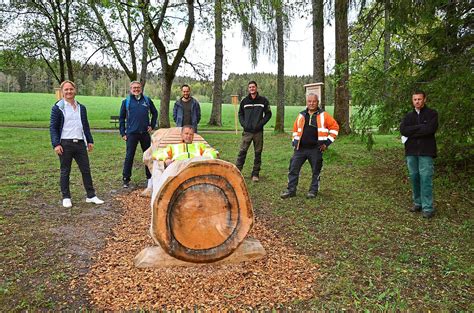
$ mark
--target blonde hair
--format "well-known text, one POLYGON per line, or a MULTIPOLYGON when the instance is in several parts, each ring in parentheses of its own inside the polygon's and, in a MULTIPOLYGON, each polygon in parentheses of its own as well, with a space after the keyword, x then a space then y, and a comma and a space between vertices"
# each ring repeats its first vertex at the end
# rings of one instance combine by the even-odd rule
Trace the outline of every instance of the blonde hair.
POLYGON ((77 90, 76 84, 72 81, 68 80, 64 80, 60 85, 60 89, 63 90, 64 85, 67 83, 71 84, 74 88, 75 89, 77 90))

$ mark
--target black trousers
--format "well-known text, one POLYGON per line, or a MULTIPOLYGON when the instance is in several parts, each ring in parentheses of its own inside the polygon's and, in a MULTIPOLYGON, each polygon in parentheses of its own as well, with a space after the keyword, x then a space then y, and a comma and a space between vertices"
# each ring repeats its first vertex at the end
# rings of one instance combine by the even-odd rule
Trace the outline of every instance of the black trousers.
POLYGON ((71 198, 70 188, 69 187, 71 167, 73 158, 75 160, 80 170, 85 190, 89 199, 96 195, 93 185, 87 149, 83 140, 75 141, 67 139, 62 139, 61 144, 63 151, 62 155, 59 156, 60 164, 60 185, 63 198, 71 198))
MULTIPOLYGON (((149 148, 151 144, 151 138, 148 132, 139 134, 127 134, 126 149, 126 155, 123 168, 123 181, 130 181, 131 176, 132 172, 132 168, 136 150, 138 143, 140 143, 143 152, 149 148)), ((151 179, 151 174, 147 166, 145 166, 145 172, 147 179, 151 179)))
POLYGON ((253 168, 251 176, 258 176, 261 168, 261 158, 263 147, 263 131, 257 133, 243 132, 242 136, 242 140, 239 153, 237 159, 236 163, 236 167, 241 171, 242 171, 246 159, 247 153, 251 143, 253 142, 255 155, 253 168))
POLYGON ((322 153, 319 149, 319 147, 313 148, 300 148, 299 150, 295 150, 293 155, 290 161, 288 179, 288 187, 287 187, 290 192, 296 192, 297 187, 299 179, 299 175, 301 168, 306 160, 310 163, 312 170, 312 179, 309 191, 314 192, 320 191, 319 190, 320 173, 322 168, 323 162, 322 153))

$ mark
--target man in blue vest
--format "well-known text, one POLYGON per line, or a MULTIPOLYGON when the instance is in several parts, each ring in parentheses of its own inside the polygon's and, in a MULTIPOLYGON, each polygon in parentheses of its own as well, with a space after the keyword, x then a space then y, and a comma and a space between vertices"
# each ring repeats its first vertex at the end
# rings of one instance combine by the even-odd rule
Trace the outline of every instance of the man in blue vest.
MULTIPOLYGON (((150 132, 156 127, 158 113, 151 99, 143 95, 141 82, 133 81, 130 84, 130 93, 127 98, 122 101, 119 120, 120 124, 120 133, 122 137, 126 142, 126 155, 123 168, 123 187, 128 188, 130 183, 132 171, 133 161, 138 143, 140 143, 142 151, 147 150, 151 144, 150 132)), ((150 186, 151 183, 151 173, 145 165, 146 177, 150 186)))

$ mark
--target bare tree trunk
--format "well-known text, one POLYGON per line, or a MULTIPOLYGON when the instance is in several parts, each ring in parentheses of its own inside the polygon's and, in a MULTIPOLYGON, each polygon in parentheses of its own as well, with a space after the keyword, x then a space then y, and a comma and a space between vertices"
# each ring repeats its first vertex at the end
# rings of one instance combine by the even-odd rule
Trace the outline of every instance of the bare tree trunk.
MULTIPOLYGON (((108 26, 103 19, 102 14, 98 9, 95 1, 89 1, 90 8, 92 8, 97 19, 97 22, 104 36, 104 40, 108 42, 116 59, 131 81, 137 80, 137 70, 135 62, 136 62, 134 49, 133 42, 128 41, 133 62, 132 63, 132 69, 129 68, 126 61, 122 56, 121 53, 116 44, 116 40, 112 36, 111 32, 109 30, 108 26)), ((129 34, 131 33, 131 29, 124 29, 129 34)), ((130 40, 130 35, 127 36, 128 40, 130 40)), ((118 12, 119 16, 122 13, 118 12)))
POLYGON ((171 65, 168 61, 168 51, 160 36, 160 30, 165 18, 167 9, 169 4, 169 0, 164 0, 159 17, 155 26, 152 18, 149 13, 150 0, 143 0, 140 1, 142 12, 144 19, 148 26, 150 38, 158 52, 162 68, 162 73, 163 77, 162 82, 162 93, 161 98, 159 123, 160 127, 165 128, 170 127, 169 112, 169 108, 171 92, 171 86, 177 70, 186 50, 190 43, 191 37, 194 27, 195 22, 194 15, 194 0, 186 0, 188 24, 187 24, 184 36, 175 52, 171 65))
POLYGON ((392 0, 385 0, 384 17, 384 68, 384 73, 385 71, 386 73, 389 68, 390 64, 390 47, 391 41, 390 18, 390 1, 392 0))
POLYGON ((144 27, 145 27, 143 34, 142 52, 141 69, 140 77, 140 81, 144 89, 147 79, 147 76, 148 56, 148 52, 149 34, 147 28, 147 24, 145 23, 144 27))
POLYGON ((214 76, 213 99, 212 110, 209 122, 209 125, 222 126, 221 116, 222 106, 222 81, 223 59, 223 48, 222 15, 222 0, 215 0, 214 16, 215 18, 215 63, 214 76))
POLYGON ((335 100, 334 117, 339 124, 340 128, 339 134, 349 134, 351 131, 349 123, 349 92, 348 88, 349 74, 348 67, 349 63, 348 56, 348 0, 335 0, 335 22, 336 44, 335 75, 336 79, 335 100))
POLYGON ((59 11, 60 8, 55 6, 55 3, 49 3, 51 7, 51 13, 49 13, 47 7, 41 4, 41 3, 33 3, 36 7, 43 11, 45 15, 48 19, 50 24, 53 29, 54 34, 56 43, 56 50, 58 55, 59 75, 60 80, 59 83, 61 83, 66 79, 65 74, 65 64, 63 51, 64 45, 64 39, 62 35, 62 32, 60 20, 63 19, 59 11))
POLYGON ((69 80, 74 81, 74 72, 71 53, 70 33, 69 24, 70 26, 69 19, 69 15, 70 9, 72 2, 66 1, 65 6, 65 12, 63 13, 59 4, 58 9, 63 20, 64 26, 64 30, 62 35, 63 39, 63 48, 67 67, 68 77, 69 80))
POLYGON ((66 79, 65 76, 65 68, 62 45, 61 40, 60 31, 59 29, 55 27, 54 30, 56 41, 57 46, 56 48, 58 55, 59 75, 59 79, 61 80, 57 83, 61 83, 66 79))
POLYGON ((277 3, 276 10, 277 48, 277 67, 278 65, 277 73, 277 109, 275 127, 275 132, 284 132, 284 111, 285 107, 284 76, 284 35, 283 12, 283 3, 277 3))
MULTIPOLYGON (((324 47, 324 0, 312 0, 312 4, 313 12, 312 10, 313 22, 313 78, 314 82, 320 82, 325 83, 325 70, 324 47)), ((324 109, 325 107, 325 85, 321 85, 321 92, 320 107, 324 109)))
MULTIPOLYGON (((390 0, 384 0, 384 43, 383 56, 384 62, 383 64, 384 74, 387 75, 390 64, 390 45, 391 41, 390 18, 390 0)), ((389 119, 382 119, 382 122, 379 128, 379 133, 385 133, 389 132, 392 123, 392 119, 388 120, 389 119)), ((383 97, 387 107, 390 108, 390 97, 388 81, 387 78, 384 83, 383 97)))
POLYGON ((63 48, 65 57, 66 64, 68 75, 68 79, 72 81, 74 81, 74 71, 72 59, 71 55, 70 36, 68 26, 65 27, 67 27, 64 33, 65 39, 65 44, 63 48))
POLYGON ((174 77, 167 77, 165 74, 161 80, 162 84, 162 91, 160 107, 159 122, 159 126, 156 128, 169 128, 170 126, 169 113, 169 107, 171 95, 171 90, 172 84, 174 77))
POLYGON ((131 10, 130 6, 127 5, 125 6, 126 10, 126 20, 124 24, 124 25, 128 25, 126 27, 128 41, 130 49, 129 54, 130 54, 132 69, 132 73, 134 73, 134 78, 131 78, 132 81, 137 80, 138 78, 137 61, 134 44, 135 43, 133 38, 132 29, 132 22, 133 18, 131 14, 131 10))

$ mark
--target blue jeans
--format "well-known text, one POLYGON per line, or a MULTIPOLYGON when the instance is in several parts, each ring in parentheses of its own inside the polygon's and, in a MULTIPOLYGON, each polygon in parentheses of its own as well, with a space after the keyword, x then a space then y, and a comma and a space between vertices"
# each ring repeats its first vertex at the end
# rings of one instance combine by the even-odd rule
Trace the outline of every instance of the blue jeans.
POLYGON ((433 158, 429 156, 407 156, 406 159, 412 186, 413 200, 415 205, 421 207, 424 212, 429 213, 434 211, 433 202, 433 175, 434 171, 433 158))
MULTIPOLYGON (((130 181, 131 176, 132 172, 132 168, 136 150, 138 143, 140 143, 143 152, 149 148, 151 144, 151 138, 148 132, 138 134, 127 134, 126 149, 126 155, 124 163, 123 172, 123 181, 130 181)), ((147 179, 151 179, 151 174, 147 166, 145 166, 145 172, 147 179)))

